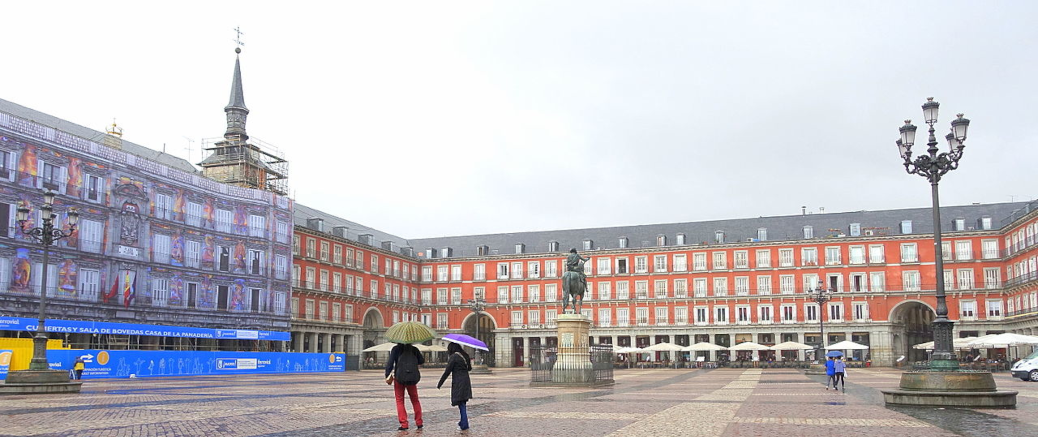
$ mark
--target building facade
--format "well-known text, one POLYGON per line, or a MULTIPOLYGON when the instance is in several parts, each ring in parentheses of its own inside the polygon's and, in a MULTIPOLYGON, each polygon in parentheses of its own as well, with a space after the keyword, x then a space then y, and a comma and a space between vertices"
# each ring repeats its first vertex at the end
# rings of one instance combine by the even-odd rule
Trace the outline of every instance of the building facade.
MULTIPOLYGON (((10 317, 36 318, 42 282, 42 247, 27 236, 14 218, 17 207, 29 207, 31 227, 43 224, 39 210, 45 189, 56 193, 57 226, 68 231, 67 211, 75 207, 81 215, 72 235, 51 246, 47 274, 48 318, 84 321, 229 329, 225 339, 78 333, 55 334, 75 348, 173 348, 281 350, 286 342, 261 340, 244 331, 287 331, 289 325, 292 207, 291 198, 268 191, 223 184, 204 177, 189 162, 121 140, 115 128, 109 133, 98 132, 0 99, 0 211, 5 219, 0 236, 0 313, 10 317)), ((18 326, 7 326, 0 336, 32 336, 18 326)))
MULTIPOLYGON (((708 222, 407 240, 383 233, 381 241, 313 225, 338 219, 308 208, 296 214, 297 249, 295 295, 304 300, 293 308, 294 327, 315 319, 366 341, 355 346, 375 344, 383 327, 404 319, 422 320, 440 332, 476 333, 494 349, 490 358, 497 366, 526 366, 531 348, 555 345, 554 323, 561 309, 561 275, 566 253, 571 247, 592 258, 585 266, 589 288, 581 311, 593 321, 592 342, 642 347, 664 341, 686 345, 702 341, 729 346, 745 341, 772 344, 788 341, 820 344, 820 318, 828 344, 848 339, 871 347, 859 356, 887 366, 903 355, 910 360, 925 359, 925 352, 910 347, 932 339, 930 326, 936 305, 932 227, 929 208, 902 210, 821 214, 708 222), (832 299, 819 309, 812 292, 820 287, 832 291, 832 299), (323 315, 323 305, 342 309, 343 324, 323 315), (487 309, 477 317, 469 303, 473 298, 487 301, 487 309), (363 253, 361 261, 348 255, 363 253)), ((952 217, 944 236, 944 275, 951 317, 959 337, 1003 332, 1038 333, 1038 284, 1035 280, 1034 232, 1038 230, 1036 204, 1011 203, 941 208, 943 217, 952 217)), ((788 358, 807 359, 803 351, 788 358)))

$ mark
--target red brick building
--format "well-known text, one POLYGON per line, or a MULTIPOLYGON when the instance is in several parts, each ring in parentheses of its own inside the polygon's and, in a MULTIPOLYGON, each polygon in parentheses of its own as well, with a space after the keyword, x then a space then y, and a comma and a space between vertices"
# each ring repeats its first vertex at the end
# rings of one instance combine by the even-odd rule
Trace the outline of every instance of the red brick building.
MULTIPOLYGON (((573 247, 592 260, 585 265, 589 287, 582 310, 593 321, 592 342, 640 346, 666 341, 685 345, 701 341, 730 346, 747 340, 769 345, 789 340, 813 344, 819 343, 819 317, 823 317, 827 344, 848 339, 870 345, 869 357, 877 364, 888 365, 903 354, 910 359, 925 359, 925 352, 911 349, 912 344, 929 341, 935 303, 934 252, 929 208, 802 215, 702 222, 406 240, 298 205, 296 211, 292 349, 299 351, 345 350, 350 355, 381 341, 384 329, 399 320, 421 320, 441 332, 475 333, 477 318, 468 301, 483 298, 488 305, 479 318, 479 336, 492 346, 491 358, 496 366, 522 366, 531 347, 554 344, 554 321, 559 312, 564 255, 573 247), (809 292, 821 285, 834 293, 821 310, 809 292)), ((1038 220, 1035 204, 1009 203, 942 207, 942 217, 951 217, 944 234, 945 283, 957 337, 1002 332, 1038 333, 1038 288, 1034 243, 1038 220)))

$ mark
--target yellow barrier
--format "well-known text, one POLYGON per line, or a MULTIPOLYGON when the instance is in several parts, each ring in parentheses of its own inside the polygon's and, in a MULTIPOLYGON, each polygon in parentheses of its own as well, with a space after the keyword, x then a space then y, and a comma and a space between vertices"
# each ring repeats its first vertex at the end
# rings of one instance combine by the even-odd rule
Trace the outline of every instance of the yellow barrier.
MULTIPOLYGON (((28 369, 33 353, 33 339, 29 338, 0 338, 0 350, 11 350, 13 354, 9 369, 9 371, 23 370, 28 369)), ((50 339, 47 343, 47 349, 71 349, 63 345, 63 340, 57 339, 50 339)))

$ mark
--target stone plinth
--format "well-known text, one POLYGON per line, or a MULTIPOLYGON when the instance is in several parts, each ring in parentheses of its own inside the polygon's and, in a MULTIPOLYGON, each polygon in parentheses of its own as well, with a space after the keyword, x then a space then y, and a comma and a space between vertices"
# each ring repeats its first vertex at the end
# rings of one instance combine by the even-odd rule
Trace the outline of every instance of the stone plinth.
POLYGON ((953 371, 917 371, 919 372, 903 372, 898 390, 882 390, 886 404, 892 405, 982 408, 1013 408, 1016 404, 1017 391, 999 391, 990 372, 953 371))
POLYGON ((563 314, 556 317, 556 322, 558 329, 558 346, 555 363, 551 370, 552 382, 557 384, 578 385, 592 385, 594 381, 594 373, 590 360, 588 340, 590 329, 590 320, 581 314, 563 314))
POLYGON ((82 381, 70 381, 68 371, 58 370, 21 370, 9 372, 4 384, 0 384, 0 394, 42 394, 65 393, 80 393, 82 381))

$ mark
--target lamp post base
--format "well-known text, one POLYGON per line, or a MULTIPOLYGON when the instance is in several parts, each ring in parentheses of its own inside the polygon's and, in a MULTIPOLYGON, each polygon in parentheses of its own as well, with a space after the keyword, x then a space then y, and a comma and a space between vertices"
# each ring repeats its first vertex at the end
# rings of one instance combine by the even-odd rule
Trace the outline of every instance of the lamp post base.
POLYGON ((1016 406, 1017 391, 998 391, 991 372, 953 371, 919 371, 917 372, 903 372, 898 390, 882 390, 886 405, 981 408, 1011 408, 1016 406))
POLYGON ((21 370, 9 372, 4 384, 0 384, 0 394, 43 394, 66 393, 80 393, 82 381, 70 381, 68 370, 21 370))

